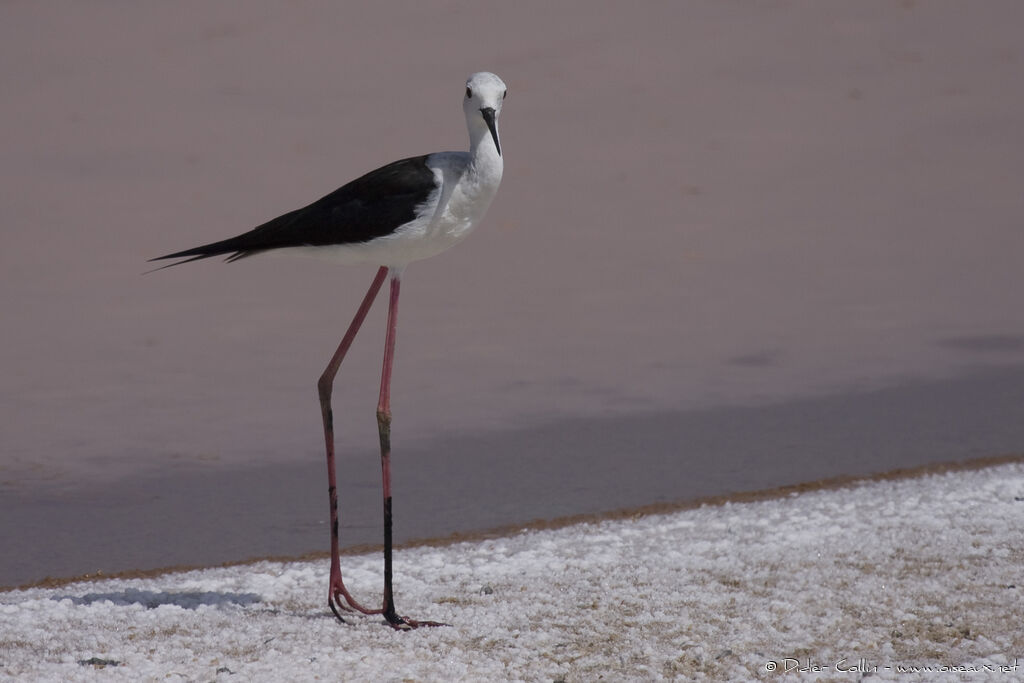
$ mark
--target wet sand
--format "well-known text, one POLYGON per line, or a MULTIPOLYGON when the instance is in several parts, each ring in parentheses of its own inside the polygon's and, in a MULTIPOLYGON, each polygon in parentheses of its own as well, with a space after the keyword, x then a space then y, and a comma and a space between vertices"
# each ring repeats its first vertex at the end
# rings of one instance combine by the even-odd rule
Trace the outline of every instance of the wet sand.
MULTIPOLYGON (((146 258, 241 232, 394 158, 466 145, 459 103, 462 79, 478 68, 496 71, 511 87, 501 125, 506 177, 485 224, 463 246, 407 271, 394 384, 398 534, 406 540, 521 521, 1024 450, 1019 396, 1024 386, 1024 199, 1018 139, 1024 124, 1024 56, 1018 36, 1024 5, 998 1, 966 14, 959 3, 645 4, 643 10, 611 4, 427 5, 346 9, 319 3, 239 5, 186 4, 122 7, 7 5, 0 12, 0 117, 6 140, 0 166, 0 508, 4 556, 0 585, 93 571, 214 562, 312 551, 325 546, 322 444, 314 384, 373 273, 285 257, 192 265, 142 277, 146 258)), ((347 543, 375 542, 379 502, 374 410, 383 321, 378 306, 339 376, 335 407, 347 470, 347 543)))

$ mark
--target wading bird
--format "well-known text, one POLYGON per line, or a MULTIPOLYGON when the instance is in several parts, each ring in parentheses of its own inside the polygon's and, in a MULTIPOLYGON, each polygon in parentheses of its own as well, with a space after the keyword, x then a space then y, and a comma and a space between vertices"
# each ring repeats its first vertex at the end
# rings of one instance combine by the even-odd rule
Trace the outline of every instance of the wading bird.
POLYGON ((307 206, 282 215, 235 237, 159 257, 150 260, 183 259, 166 267, 224 254, 229 262, 268 251, 322 255, 344 264, 370 264, 380 266, 352 321, 317 384, 325 436, 331 519, 331 560, 328 605, 337 618, 343 621, 339 609, 382 615, 396 630, 438 624, 400 616, 395 609, 392 585, 392 503, 390 473, 390 386, 395 345, 397 312, 402 272, 409 263, 438 254, 461 241, 479 224, 496 193, 504 170, 497 124, 507 88, 500 78, 490 72, 477 72, 466 81, 463 108, 470 139, 469 152, 440 152, 399 160, 364 175, 307 206), (382 608, 367 608, 355 600, 344 585, 340 568, 336 477, 331 397, 334 380, 343 359, 384 282, 390 275, 390 292, 381 383, 377 413, 382 465, 384 520, 384 588, 382 608))

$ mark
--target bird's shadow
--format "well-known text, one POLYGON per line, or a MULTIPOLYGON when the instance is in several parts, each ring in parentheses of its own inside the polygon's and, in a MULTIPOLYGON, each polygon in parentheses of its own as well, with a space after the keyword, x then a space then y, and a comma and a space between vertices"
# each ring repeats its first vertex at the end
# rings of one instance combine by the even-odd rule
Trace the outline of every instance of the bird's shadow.
POLYGON ((161 606, 170 605, 186 609, 195 609, 203 605, 212 606, 236 605, 245 607, 261 601, 261 597, 254 593, 238 593, 211 591, 192 591, 172 592, 126 589, 122 591, 103 593, 89 593, 81 596, 67 595, 54 596, 56 601, 67 599, 76 605, 89 605, 108 602, 118 606, 128 606, 139 604, 148 609, 154 609, 161 606))

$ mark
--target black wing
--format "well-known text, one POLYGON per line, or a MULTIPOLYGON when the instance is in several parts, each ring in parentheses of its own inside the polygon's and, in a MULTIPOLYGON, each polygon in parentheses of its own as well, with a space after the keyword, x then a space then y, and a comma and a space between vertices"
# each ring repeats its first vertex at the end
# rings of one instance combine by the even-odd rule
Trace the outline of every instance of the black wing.
POLYGON ((238 236, 155 258, 150 261, 178 258, 186 259, 172 265, 230 253, 230 261, 273 249, 303 246, 318 246, 362 243, 390 234, 416 217, 416 208, 425 202, 437 186, 434 174, 426 164, 427 155, 396 161, 362 176, 307 206, 282 215, 238 236))

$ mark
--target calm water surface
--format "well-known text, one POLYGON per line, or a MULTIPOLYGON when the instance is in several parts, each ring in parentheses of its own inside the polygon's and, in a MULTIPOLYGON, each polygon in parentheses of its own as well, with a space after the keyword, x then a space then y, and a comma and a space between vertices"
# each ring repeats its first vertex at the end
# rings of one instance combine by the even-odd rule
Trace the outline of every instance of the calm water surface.
MULTIPOLYGON (((915 5, 823 3, 803 9, 682 4, 582 11, 571 1, 554 9, 523 6, 430 10, 397 22, 386 7, 316 14, 268 3, 248 3, 245 16, 218 7, 66 7, 56 19, 41 5, 10 7, 0 25, 0 78, 12 96, 2 109, 0 296, 0 531, 5 549, 0 585, 92 571, 203 563, 324 549, 327 541, 322 446, 315 382, 374 272, 310 260, 264 257, 230 265, 208 262, 141 276, 149 257, 234 234, 313 199, 390 159, 466 145, 459 100, 466 74, 493 69, 511 86, 501 126, 507 168, 501 192, 479 233, 450 253, 408 269, 403 291, 393 398, 397 534, 403 539, 930 462, 1022 451, 1024 236, 1024 162, 1015 143, 1024 124, 1024 54, 1018 36, 1024 5, 1000 2, 966 15, 956 2, 915 5)), ((383 306, 377 306, 343 367, 336 392, 347 543, 376 542, 379 499, 374 411, 383 334, 383 306)))

